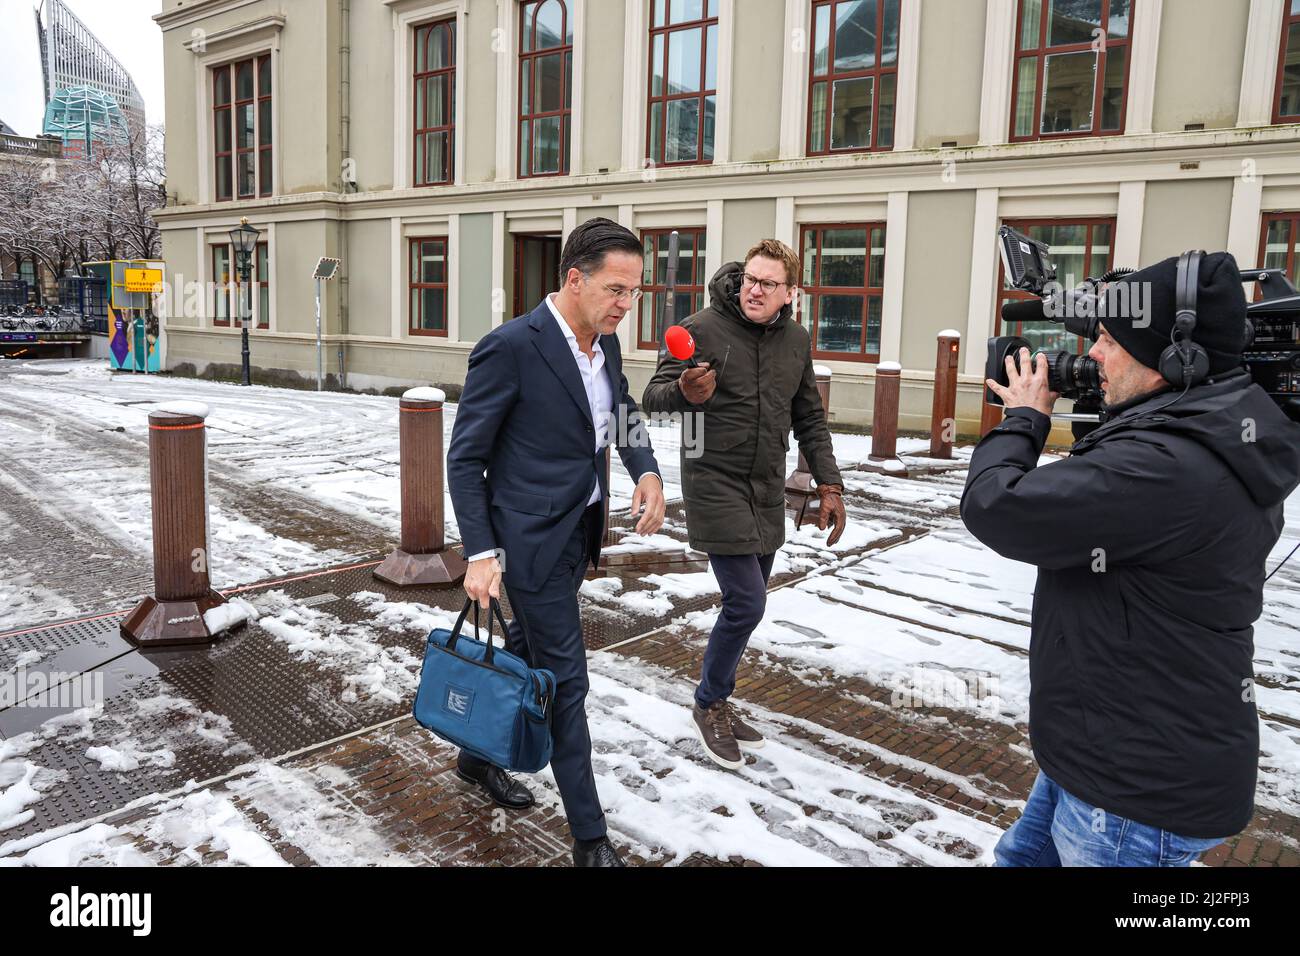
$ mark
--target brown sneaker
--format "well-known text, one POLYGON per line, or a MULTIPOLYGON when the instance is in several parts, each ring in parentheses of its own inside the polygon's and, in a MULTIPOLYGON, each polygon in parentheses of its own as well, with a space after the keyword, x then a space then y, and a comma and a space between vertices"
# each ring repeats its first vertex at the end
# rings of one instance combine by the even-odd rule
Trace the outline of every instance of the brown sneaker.
POLYGON ((728 769, 737 769, 743 766, 743 761, 737 741, 732 732, 728 718, 725 701, 719 701, 706 710, 695 704, 692 713, 697 733, 707 755, 717 764, 728 769))
POLYGON ((766 741, 758 731, 744 722, 729 701, 724 703, 732 734, 741 748, 752 749, 761 749, 766 741))

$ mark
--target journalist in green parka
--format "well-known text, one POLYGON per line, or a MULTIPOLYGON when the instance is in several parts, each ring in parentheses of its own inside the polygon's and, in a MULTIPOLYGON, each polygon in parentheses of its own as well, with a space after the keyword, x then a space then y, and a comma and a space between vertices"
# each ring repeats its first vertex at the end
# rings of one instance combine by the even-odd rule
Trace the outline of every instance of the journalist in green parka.
POLYGON ((693 710, 696 731, 708 757, 731 770, 742 766, 741 749, 762 747, 763 736, 741 719, 729 703, 742 653, 765 611, 766 587, 777 551, 785 541, 785 479, 791 430, 807 461, 820 498, 817 527, 833 529, 827 541, 832 546, 845 528, 841 481, 814 372, 809 333, 791 318, 791 303, 799 273, 798 256, 785 244, 768 238, 750 250, 744 261, 725 264, 710 282, 711 304, 680 323, 695 339, 697 368, 666 353, 645 391, 642 405, 647 411, 684 413, 681 477, 691 547, 707 553, 721 590, 722 608, 709 639, 693 710))

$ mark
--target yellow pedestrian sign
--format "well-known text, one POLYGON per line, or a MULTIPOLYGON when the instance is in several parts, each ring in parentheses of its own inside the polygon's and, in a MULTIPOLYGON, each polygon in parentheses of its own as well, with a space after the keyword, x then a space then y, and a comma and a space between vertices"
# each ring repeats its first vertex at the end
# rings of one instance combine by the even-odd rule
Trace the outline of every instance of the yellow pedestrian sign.
POLYGON ((146 268, 128 268, 124 270, 123 281, 124 292, 133 293, 154 293, 160 291, 163 280, 162 270, 146 268))

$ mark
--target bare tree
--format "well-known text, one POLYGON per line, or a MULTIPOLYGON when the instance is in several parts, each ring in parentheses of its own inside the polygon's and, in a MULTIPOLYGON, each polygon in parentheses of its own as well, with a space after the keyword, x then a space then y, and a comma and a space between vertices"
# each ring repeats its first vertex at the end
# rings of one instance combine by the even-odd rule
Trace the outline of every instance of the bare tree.
POLYGON ((150 211, 166 203, 162 126, 134 128, 128 138, 95 143, 92 158, 63 161, 0 158, 0 247, 16 255, 37 259, 57 276, 74 264, 79 271, 86 261, 121 258, 159 258, 162 238, 150 211))

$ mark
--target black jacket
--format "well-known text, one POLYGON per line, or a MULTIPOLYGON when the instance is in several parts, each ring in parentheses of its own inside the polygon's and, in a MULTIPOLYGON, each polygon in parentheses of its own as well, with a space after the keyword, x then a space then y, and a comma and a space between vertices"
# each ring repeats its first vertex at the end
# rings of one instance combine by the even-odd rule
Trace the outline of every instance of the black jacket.
POLYGON ((1038 566, 1030 650, 1030 733, 1035 756, 1043 771, 1071 794, 1112 813, 1190 837, 1226 837, 1242 830, 1252 816, 1259 743, 1253 688, 1253 623, 1261 615, 1265 560, 1283 527, 1283 502, 1300 480, 1300 426, 1289 421, 1242 369, 1192 389, 1178 402, 1168 390, 1139 401, 1075 444, 1070 458, 1035 467, 1051 425, 1036 409, 1016 408, 977 445, 960 509, 971 534, 1005 557, 1038 566))
POLYGON ((784 544, 786 456, 792 430, 818 484, 841 484, 831 437, 816 384, 809 333, 792 319, 788 304, 769 323, 758 325, 745 317, 735 295, 744 268, 738 262, 723 264, 710 282, 711 305, 680 322, 695 338, 698 358, 718 372, 715 392, 706 403, 696 406, 687 401, 677 382, 687 365, 666 354, 644 391, 642 409, 652 412, 702 413, 702 454, 690 458, 684 441, 681 452, 681 470, 690 546, 714 554, 769 554, 784 544))

